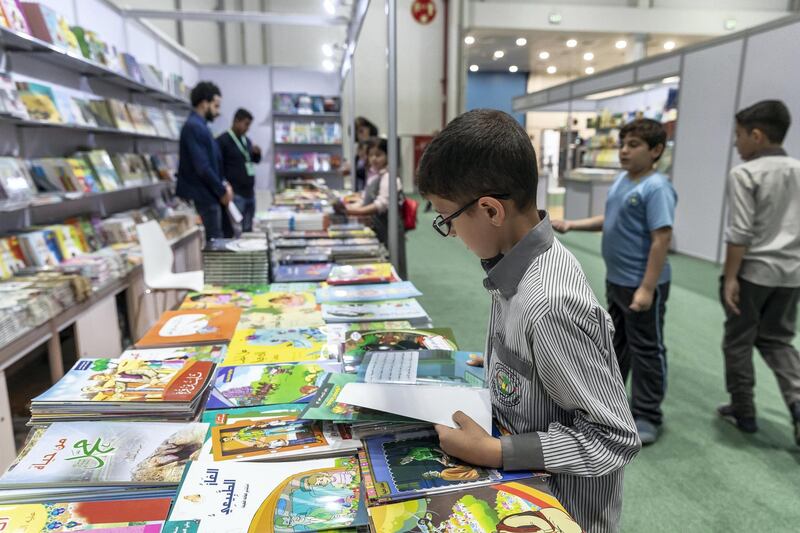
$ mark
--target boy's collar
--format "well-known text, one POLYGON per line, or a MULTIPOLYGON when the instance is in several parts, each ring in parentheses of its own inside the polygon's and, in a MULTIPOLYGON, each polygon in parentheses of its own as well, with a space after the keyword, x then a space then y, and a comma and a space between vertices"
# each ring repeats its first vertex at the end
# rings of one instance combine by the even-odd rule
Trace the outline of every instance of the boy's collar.
POLYGON ((554 240, 554 236, 549 217, 546 211, 539 211, 540 222, 534 227, 505 255, 499 255, 494 258, 480 261, 487 272, 487 276, 484 280, 484 287, 488 290, 499 290, 507 300, 516 294, 518 285, 533 260, 551 248, 554 240))
POLYGON ((764 149, 760 151, 749 160, 757 159, 761 157, 774 156, 786 156, 787 152, 781 147, 770 147, 764 149))

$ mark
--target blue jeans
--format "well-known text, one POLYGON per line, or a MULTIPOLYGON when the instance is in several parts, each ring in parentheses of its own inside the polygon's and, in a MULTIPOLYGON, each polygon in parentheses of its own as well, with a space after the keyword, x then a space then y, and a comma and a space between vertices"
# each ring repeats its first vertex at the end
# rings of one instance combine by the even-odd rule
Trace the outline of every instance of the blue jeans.
POLYGON ((234 203, 241 213, 243 217, 241 224, 242 228, 242 232, 248 232, 252 231, 252 225, 255 212, 256 201, 254 197, 249 198, 234 194, 234 203))

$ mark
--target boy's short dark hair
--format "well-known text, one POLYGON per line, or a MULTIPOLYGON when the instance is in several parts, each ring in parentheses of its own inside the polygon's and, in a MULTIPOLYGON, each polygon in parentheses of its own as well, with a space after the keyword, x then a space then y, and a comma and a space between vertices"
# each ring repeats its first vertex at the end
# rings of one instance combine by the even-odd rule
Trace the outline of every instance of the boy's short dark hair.
POLYGON ((202 81, 197 83, 192 90, 190 95, 191 105, 194 107, 205 101, 213 101, 215 95, 221 96, 221 92, 218 86, 212 82, 208 81, 202 81))
POLYGON ((246 120, 253 121, 253 115, 247 110, 243 108, 238 108, 234 115, 234 123, 242 120, 246 120))
MULTIPOLYGON (((634 120, 624 125, 620 130, 619 139, 621 144, 626 136, 631 135, 640 138, 645 141, 651 150, 661 144, 666 149, 667 134, 662 124, 656 120, 643 118, 634 120)), ((663 150, 656 159, 656 162, 663 155, 663 150)))
POLYGON ((362 127, 367 127, 369 130, 369 137, 377 137, 379 132, 378 128, 370 121, 364 117, 360 116, 355 119, 355 124, 356 130, 362 127))
POLYGON ((420 161, 417 171, 417 182, 420 193, 424 195, 433 194, 454 202, 465 203, 488 194, 508 194, 518 209, 522 210, 535 205, 538 179, 537 161, 535 151, 527 133, 513 117, 501 111, 489 109, 478 109, 464 113, 450 122, 428 145, 420 161))
POLYGON ((367 142, 368 144, 368 149, 376 148, 388 155, 388 142, 386 138, 380 137, 370 137, 367 142))
POLYGON ((756 103, 746 108, 739 111, 735 116, 737 124, 744 128, 749 132, 755 129, 761 130, 771 143, 782 144, 791 123, 791 116, 787 107, 783 101, 779 100, 765 100, 756 103))

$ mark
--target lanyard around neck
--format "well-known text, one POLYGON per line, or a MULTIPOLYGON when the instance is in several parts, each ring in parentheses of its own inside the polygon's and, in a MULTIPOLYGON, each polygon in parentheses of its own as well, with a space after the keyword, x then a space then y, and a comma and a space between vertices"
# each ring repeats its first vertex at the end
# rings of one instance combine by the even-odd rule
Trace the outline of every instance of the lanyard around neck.
POLYGON ((228 133, 234 142, 237 147, 245 158, 246 161, 249 162, 251 161, 249 150, 245 148, 240 140, 233 131, 229 129, 228 133))

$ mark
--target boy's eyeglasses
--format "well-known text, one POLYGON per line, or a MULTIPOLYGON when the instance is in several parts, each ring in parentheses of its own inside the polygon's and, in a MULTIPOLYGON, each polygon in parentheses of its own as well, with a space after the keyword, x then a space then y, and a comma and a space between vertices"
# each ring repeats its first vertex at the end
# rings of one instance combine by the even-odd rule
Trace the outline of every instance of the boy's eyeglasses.
POLYGON ((467 210, 476 203, 483 197, 489 197, 500 200, 505 200, 510 198, 510 194, 484 194, 474 199, 450 215, 446 217, 439 215, 433 220, 433 227, 441 236, 446 237, 450 234, 452 226, 452 221, 467 210))

